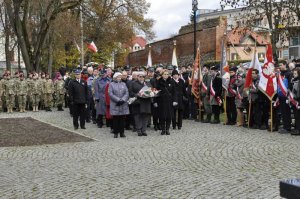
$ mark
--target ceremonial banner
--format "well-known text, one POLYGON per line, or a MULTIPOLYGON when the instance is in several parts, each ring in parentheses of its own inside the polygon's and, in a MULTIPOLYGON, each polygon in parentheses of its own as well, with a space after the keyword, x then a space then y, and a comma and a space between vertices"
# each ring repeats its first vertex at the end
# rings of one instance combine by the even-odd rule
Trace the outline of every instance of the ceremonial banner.
POLYGON ((178 67, 177 57, 176 52, 176 41, 174 41, 174 45, 172 59, 172 65, 178 67))
POLYGON ((276 93, 277 91, 277 83, 275 74, 275 70, 273 56, 271 44, 268 44, 267 46, 267 50, 265 62, 263 68, 262 66, 262 71, 260 77, 259 85, 259 89, 271 100, 276 93))
POLYGON ((192 92, 196 99, 199 99, 200 95, 200 84, 202 81, 203 76, 202 73, 200 65, 200 45, 197 50, 196 59, 195 58, 193 69, 191 82, 192 86, 192 92))

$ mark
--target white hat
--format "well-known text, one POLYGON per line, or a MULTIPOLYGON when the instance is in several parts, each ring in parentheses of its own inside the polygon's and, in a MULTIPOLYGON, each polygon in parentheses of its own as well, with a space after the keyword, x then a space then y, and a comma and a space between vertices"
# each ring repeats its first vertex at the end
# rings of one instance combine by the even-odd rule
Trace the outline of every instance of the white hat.
POLYGON ((119 72, 117 72, 113 75, 113 79, 118 78, 116 77, 121 76, 123 75, 119 72))

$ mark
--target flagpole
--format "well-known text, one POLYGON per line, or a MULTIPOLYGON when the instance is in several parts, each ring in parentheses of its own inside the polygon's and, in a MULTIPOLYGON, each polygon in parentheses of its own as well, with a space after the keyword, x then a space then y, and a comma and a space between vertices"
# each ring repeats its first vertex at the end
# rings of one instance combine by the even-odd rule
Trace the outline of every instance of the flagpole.
MULTIPOLYGON (((198 84, 199 88, 199 94, 200 94, 200 91, 201 90, 200 87, 201 84, 200 79, 200 71, 201 73, 200 69, 201 71, 200 58, 200 52, 201 54, 200 47, 200 41, 198 42, 199 50, 199 56, 198 61, 197 59, 199 65, 197 66, 199 66, 198 70, 198 74, 199 86, 198 84)), ((198 104, 199 108, 199 114, 198 118, 199 116, 198 120, 201 121, 202 115, 201 107, 202 107, 201 95, 200 95, 199 96, 198 104)))
POLYGON ((81 66, 85 65, 84 64, 84 48, 83 44, 84 46, 83 37, 83 17, 82 10, 82 6, 80 6, 80 21, 81 37, 81 66))
POLYGON ((248 116, 248 130, 250 127, 250 120, 251 114, 252 104, 251 99, 250 97, 249 103, 248 116))
POLYGON ((226 120, 224 124, 226 124, 228 122, 227 109, 227 97, 226 96, 228 91, 224 89, 225 90, 224 95, 224 113, 226 117, 226 120))

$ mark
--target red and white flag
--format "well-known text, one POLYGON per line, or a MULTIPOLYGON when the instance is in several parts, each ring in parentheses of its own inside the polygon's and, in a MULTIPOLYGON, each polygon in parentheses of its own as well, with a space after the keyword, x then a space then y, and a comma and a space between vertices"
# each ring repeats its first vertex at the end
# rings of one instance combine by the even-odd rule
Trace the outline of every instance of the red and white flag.
POLYGON ((259 83, 259 89, 271 100, 276 93, 277 91, 277 83, 274 69, 275 71, 273 56, 272 48, 271 44, 268 44, 267 47, 266 57, 264 65, 262 68, 262 70, 259 83))
POLYGON ((214 90, 212 81, 211 79, 210 90, 210 95, 215 98, 217 102, 219 105, 220 107, 222 105, 222 101, 218 95, 216 98, 215 90, 214 90))
POLYGON ((91 50, 91 51, 95 53, 99 51, 98 50, 94 42, 92 41, 90 44, 89 42, 87 48, 91 50))
POLYGON ((255 50, 253 58, 250 64, 250 67, 249 68, 246 76, 244 88, 249 88, 251 86, 252 82, 252 73, 253 69, 258 69, 256 70, 261 71, 261 67, 259 63, 258 55, 256 51, 257 50, 255 50))

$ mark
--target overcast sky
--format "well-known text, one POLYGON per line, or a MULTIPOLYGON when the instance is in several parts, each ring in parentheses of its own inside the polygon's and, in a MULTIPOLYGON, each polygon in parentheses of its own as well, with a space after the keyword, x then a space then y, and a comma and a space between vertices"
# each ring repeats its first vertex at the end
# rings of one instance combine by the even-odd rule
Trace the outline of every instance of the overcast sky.
MULTIPOLYGON (((192 0, 147 0, 151 5, 149 12, 146 16, 151 18, 155 20, 154 30, 157 36, 154 40, 159 40, 164 39, 169 37, 173 34, 177 34, 179 29, 182 25, 186 25, 189 21, 189 17, 191 13, 192 9, 192 0)), ((219 4, 220 0, 198 0, 198 9, 219 9, 220 5, 219 4)))

